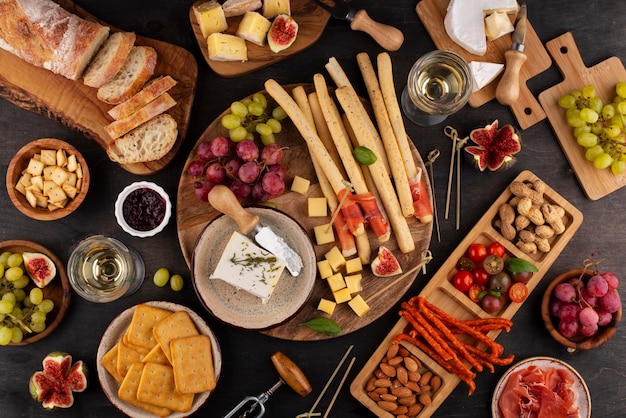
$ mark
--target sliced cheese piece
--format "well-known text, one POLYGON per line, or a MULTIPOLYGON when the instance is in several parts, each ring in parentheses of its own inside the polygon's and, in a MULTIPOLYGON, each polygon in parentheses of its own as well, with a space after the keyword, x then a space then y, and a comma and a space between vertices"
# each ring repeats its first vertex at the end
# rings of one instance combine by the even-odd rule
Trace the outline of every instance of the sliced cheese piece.
POLYGON ((259 247, 245 236, 236 231, 232 235, 221 257, 215 270, 209 278, 221 280, 260 298, 263 304, 267 303, 286 265, 285 261, 278 258, 259 247))
POLYGON ((361 295, 358 295, 348 302, 348 304, 356 314, 360 317, 364 316, 370 309, 369 305, 364 300, 361 295))
POLYGON ((271 19, 281 14, 291 15, 290 0, 263 0, 262 12, 263 16, 269 19, 271 19))
POLYGON ((326 313, 330 315, 332 315, 336 306, 336 302, 327 299, 321 298, 318 304, 318 305, 317 309, 326 313))
POLYGON ((216 0, 211 0, 206 2, 193 6, 194 15, 200 27, 203 37, 206 38, 213 33, 218 33, 224 31, 229 27, 223 10, 220 4, 216 0))
POLYGON ((325 259, 317 262, 317 266, 319 274, 322 279, 326 279, 331 276, 333 275, 332 267, 331 266, 329 261, 325 259))
POLYGON ((236 35, 248 41, 260 46, 264 46, 271 23, 268 19, 263 16, 258 12, 248 11, 244 15, 237 29, 236 35))
POLYGON ((297 192, 298 193, 302 195, 306 195, 308 191, 310 184, 310 180, 304 178, 296 175, 293 180, 291 187, 291 191, 297 192))
POLYGON ((514 31, 513 25, 507 13, 497 11, 490 14, 486 17, 484 21, 485 25, 485 33, 487 41, 492 41, 498 38, 514 31))
POLYGON ((247 47, 244 39, 237 36, 221 33, 214 33, 208 36, 207 43, 209 59, 216 61, 247 61, 247 47))
POLYGON ((310 217, 326 217, 328 213, 327 208, 327 201, 325 197, 311 197, 307 199, 308 215, 310 217))
POLYGON ((469 64, 474 80, 473 89, 474 92, 479 90, 493 81, 504 69, 504 65, 499 63, 482 62, 476 61, 471 61, 469 64))
POLYGON ((507 13, 514 13, 519 9, 516 0, 451 0, 448 6, 444 21, 444 25, 447 33, 451 39, 470 53, 481 56, 486 53, 485 16, 490 13, 496 12, 507 13))
POLYGON ((322 245, 330 243, 335 241, 334 230, 331 224, 321 224, 323 225, 318 225, 314 227, 314 233, 317 245, 322 245))
POLYGON ((346 260, 337 246, 333 246, 324 256, 329 262, 332 268, 335 272, 339 271, 345 264, 346 260))

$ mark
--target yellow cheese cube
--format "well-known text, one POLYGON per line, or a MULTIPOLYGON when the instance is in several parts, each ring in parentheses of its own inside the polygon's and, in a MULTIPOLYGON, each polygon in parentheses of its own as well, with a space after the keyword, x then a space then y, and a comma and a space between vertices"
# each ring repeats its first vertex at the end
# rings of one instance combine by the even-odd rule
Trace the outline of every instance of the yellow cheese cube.
POLYGON ((317 309, 326 313, 330 315, 333 313, 336 306, 336 302, 322 298, 321 298, 319 303, 317 309))
POLYGON ((329 277, 333 274, 332 268, 328 260, 325 259, 318 262, 317 261, 317 266, 319 274, 322 279, 325 279, 329 277))
POLYGON ((314 227, 314 232, 316 240, 317 245, 322 245, 330 243, 335 241, 334 231, 331 224, 323 224, 314 227))
POLYGON ((325 197, 309 197, 308 200, 308 217, 323 217, 327 216, 327 201, 325 197))
POLYGON ((362 279, 362 274, 355 274, 353 275, 345 276, 344 279, 346 286, 349 290, 351 294, 357 293, 361 291, 362 291, 362 287, 361 283, 362 279))
POLYGON ((334 246, 332 249, 325 254, 325 257, 329 262, 333 270, 333 271, 337 272, 339 270, 344 266, 346 261, 338 247, 334 246))
POLYGON ((337 304, 347 302, 351 300, 352 298, 350 293, 348 289, 344 288, 333 292, 333 295, 337 304))
POLYGON ((244 15, 237 29, 236 35, 244 39, 260 46, 264 46, 271 23, 269 20, 257 12, 251 11, 247 11, 244 15))
POLYGON ((370 308, 365 301, 361 296, 362 295, 358 295, 351 299, 348 303, 348 304, 356 314, 360 317, 364 316, 370 309, 370 308))
POLYGON ((290 0, 263 0, 262 13, 264 17, 270 19, 281 14, 291 15, 290 0))
POLYGON ((213 33, 218 33, 224 31, 229 27, 223 10, 220 4, 216 0, 211 0, 195 6, 193 8, 194 15, 198 23, 204 38, 206 38, 213 33))
POLYGON ((346 272, 347 274, 351 274, 357 272, 362 271, 362 266, 361 259, 358 257, 354 258, 353 258, 346 261, 346 272))
POLYGON ((291 187, 291 191, 293 191, 298 193, 302 195, 306 195, 308 191, 310 184, 310 180, 301 177, 296 175, 293 180, 291 187))
POLYGON ((514 28, 508 15, 506 12, 501 12, 497 11, 485 17, 485 32, 487 40, 491 41, 503 36, 508 33, 512 32, 514 28))
POLYGON ((330 290, 334 292, 341 289, 346 288, 346 283, 341 273, 336 273, 331 276, 327 278, 328 286, 329 284, 330 290))
POLYGON ((221 33, 212 33, 207 40, 209 59, 217 61, 247 61, 247 48, 245 40, 237 36, 221 33))

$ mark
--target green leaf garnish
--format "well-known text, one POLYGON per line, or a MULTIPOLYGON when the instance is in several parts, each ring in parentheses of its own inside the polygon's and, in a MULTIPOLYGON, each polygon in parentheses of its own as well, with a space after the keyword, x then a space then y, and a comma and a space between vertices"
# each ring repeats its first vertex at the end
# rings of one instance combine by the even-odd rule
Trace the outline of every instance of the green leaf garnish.
POLYGON ((305 326, 316 332, 333 336, 337 336, 342 334, 342 330, 336 322, 331 319, 323 317, 317 317, 319 318, 314 318, 306 322, 298 324, 298 326, 305 326))
POLYGON ((538 272, 537 267, 528 261, 520 258, 510 257, 505 262, 505 267, 508 271, 513 273, 522 272, 538 272))

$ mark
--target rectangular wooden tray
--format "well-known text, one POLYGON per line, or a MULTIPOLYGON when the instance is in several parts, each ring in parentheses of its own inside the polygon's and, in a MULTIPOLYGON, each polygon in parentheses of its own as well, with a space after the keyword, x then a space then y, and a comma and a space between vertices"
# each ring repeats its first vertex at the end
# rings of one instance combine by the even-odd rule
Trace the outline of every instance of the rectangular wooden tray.
MULTIPOLYGON (((429 302, 444 310, 449 314, 460 320, 492 317, 451 284, 457 261, 466 251, 470 244, 477 242, 487 244, 496 240, 505 246, 508 256, 523 258, 533 263, 538 269, 527 285, 531 293, 581 225, 583 218, 582 213, 547 185, 543 196, 547 203, 559 205, 565 210, 564 223, 566 228, 564 233, 551 239, 551 250, 547 253, 538 253, 532 256, 522 252, 510 241, 504 238, 494 224, 498 216, 498 209, 501 204, 506 202, 513 196, 508 187, 498 198, 453 252, 420 293, 420 296, 427 298, 429 302)), ((408 324, 405 318, 401 318, 388 334, 352 383, 350 389, 352 395, 379 417, 393 417, 393 415, 379 407, 367 394, 364 388, 368 380, 385 355, 395 336, 403 332, 408 324)), ((426 418, 431 416, 461 381, 459 377, 444 370, 433 359, 411 344, 403 342, 404 346, 422 361, 423 365, 442 378, 442 386, 433 396, 431 405, 425 408, 417 417, 426 418)), ((521 307, 521 303, 509 303, 496 317, 511 319, 521 307)), ((514 181, 533 182, 539 178, 529 171, 522 171, 514 181)), ((495 340, 500 331, 492 331, 489 336, 495 340)), ((511 332, 515 332, 514 325, 511 332)))

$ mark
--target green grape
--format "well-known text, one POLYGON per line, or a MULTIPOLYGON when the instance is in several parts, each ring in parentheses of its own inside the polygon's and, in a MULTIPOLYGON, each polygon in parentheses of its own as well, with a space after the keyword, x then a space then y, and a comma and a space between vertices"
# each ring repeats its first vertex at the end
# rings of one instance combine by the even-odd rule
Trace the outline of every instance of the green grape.
POLYGON ((567 122, 570 126, 575 128, 584 126, 587 123, 580 117, 580 112, 575 112, 577 113, 567 116, 567 122))
POLYGON ((592 98, 596 96, 596 90, 595 86, 591 85, 587 85, 583 87, 582 92, 582 96, 587 99, 588 99, 592 98))
POLYGON ((619 97, 624 98, 626 98, 626 82, 618 82, 616 85, 616 93, 619 97))
POLYGON ((577 139, 581 134, 591 132, 592 126, 587 124, 581 127, 578 127, 574 129, 574 135, 577 139))
POLYGON ((587 149, 585 152, 585 158, 590 161, 592 161, 601 154, 605 152, 604 151, 601 145, 597 145, 587 149))
POLYGON ((280 121, 281 121, 287 118, 288 116, 284 109, 280 106, 278 106, 272 110, 272 117, 277 120, 280 121))
POLYGON ((605 128, 605 133, 608 137, 612 138, 616 137, 620 134, 621 130, 618 125, 613 124, 605 128))
POLYGON ((616 114, 613 118, 611 118, 610 122, 615 125, 619 127, 620 129, 624 129, 624 122, 621 115, 616 114))
POLYGON ((602 134, 604 131, 604 126, 602 122, 598 121, 590 126, 591 127, 590 131, 595 134, 598 135, 602 134))
POLYGON ((13 267, 11 267, 5 271, 5 277, 8 281, 13 282, 21 278, 24 274, 23 268, 16 266, 13 267))
POLYGON ((236 128, 242 125, 242 121, 241 117, 231 113, 232 114, 227 114, 222 117, 221 122, 222 126, 227 129, 231 130, 236 128))
POLYGON ((22 303, 24 308, 30 308, 34 306, 34 305, 31 301, 29 296, 27 296, 23 301, 22 303))
POLYGON ((19 344, 23 339, 23 334, 22 330, 18 327, 13 327, 12 329, 12 333, 11 342, 17 344, 19 344))
POLYGON ((18 304, 16 304, 10 314, 11 315, 16 318, 19 319, 23 319, 25 314, 24 313, 18 304))
POLYGON ((17 267, 22 265, 23 263, 23 258, 21 253, 16 253, 12 254, 8 257, 7 262, 8 267, 17 267))
POLYGON ((626 101, 623 101, 617 104, 617 108, 618 112, 622 115, 626 115, 626 101))
POLYGON ((29 325, 32 331, 38 333, 39 333, 45 330, 46 329, 46 325, 45 322, 39 322, 35 323, 31 321, 31 322, 29 325))
POLYGON ((580 110, 579 116, 584 122, 589 123, 595 123, 598 119, 599 116, 597 112, 592 109, 588 108, 584 108, 580 110))
POLYGON ((239 142, 245 139, 246 139, 248 133, 246 129, 242 126, 239 126, 229 131, 229 135, 230 139, 234 142, 239 142))
POLYGON ((5 269, 5 268, 4 264, 0 263, 0 280, 4 277, 5 269))
POLYGON ((248 111, 251 115, 255 116, 259 116, 263 115, 265 109, 261 103, 255 102, 251 102, 248 106, 248 111))
POLYGON ((31 317, 31 322, 34 323, 45 323, 46 317, 46 313, 39 311, 34 311, 31 317))
POLYGON ((603 153, 596 157, 593 161, 594 166, 598 169, 604 169, 610 166, 612 162, 612 158, 610 154, 603 152, 603 153))
POLYGON ((54 302, 50 299, 44 299, 37 307, 38 310, 42 312, 47 313, 51 312, 54 308, 54 302))
POLYGON ((262 145, 267 145, 271 144, 276 143, 276 139, 274 133, 272 133, 268 135, 261 135, 261 142, 264 144, 262 145))
POLYGON ((14 288, 19 289, 23 289, 29 285, 30 281, 29 276, 23 275, 13 282, 13 284, 14 288))
POLYGON ((16 301, 21 303, 25 298, 26 296, 26 294, 23 288, 16 288, 12 290, 12 292, 15 296, 16 297, 16 301))
POLYGON ((626 161, 618 160, 614 160, 611 164, 611 170, 613 174, 618 175, 624 173, 626 170, 626 161))
POLYGON ((254 133, 252 132, 246 132, 246 136, 245 139, 248 140, 254 141, 255 137, 254 138, 254 133))
POLYGON ((43 298, 43 291, 39 288, 36 287, 30 290, 29 296, 30 300, 34 305, 38 305, 42 302, 43 298))
POLYGON ((589 107, 597 113, 601 112, 602 109, 604 105, 601 98, 597 97, 592 97, 594 98, 589 99, 589 107))
POLYGON ((7 261, 9 257, 12 253, 8 251, 7 251, 0 253, 0 262, 4 267, 8 267, 7 261))
POLYGON ((154 275, 153 280, 154 284, 159 287, 161 287, 165 286, 168 282, 170 278, 170 273, 168 269, 164 267, 162 267, 157 270, 154 275))
POLYGON ((17 301, 17 299, 15 295, 11 292, 10 292, 3 294, 1 300, 10 302, 10 304, 11 302, 14 306, 17 301))
POLYGON ((254 93, 252 97, 253 102, 259 103, 263 108, 263 109, 267 108, 267 99, 264 94, 260 93, 254 93))
POLYGON ((256 125, 256 132, 260 134, 261 135, 269 135, 273 133, 273 131, 271 127, 268 124, 264 123, 260 123, 256 125))
POLYGON ((558 101, 559 106, 565 109, 573 108, 576 104, 576 100, 572 95, 568 94, 569 95, 564 95, 559 98, 558 101))
POLYGON ((173 291, 180 291, 183 287, 184 281, 181 275, 176 274, 171 277, 170 282, 170 286, 173 291))
POLYGON ((610 119, 615 116, 616 109, 614 105, 615 104, 608 104, 604 106, 603 107, 601 112, 602 114, 602 118, 606 120, 610 119))
POLYGON ((0 326, 0 346, 4 346, 8 345, 11 341, 13 333, 12 329, 8 327, 3 325, 4 326, 0 326))
POLYGON ((248 111, 247 106, 243 103, 239 101, 236 101, 231 104, 230 109, 232 113, 233 114, 243 119, 244 118, 248 115, 248 111))
POLYGON ((574 89, 569 93, 576 99, 581 99, 583 96, 582 90, 580 89, 574 89))
POLYGON ((266 121, 266 123, 272 130, 272 132, 276 134, 281 132, 282 130, 282 125, 280 121, 274 118, 271 118, 266 121))
POLYGON ((0 313, 7 314, 11 313, 13 309, 14 305, 14 303, 8 302, 10 301, 0 300, 0 313))

